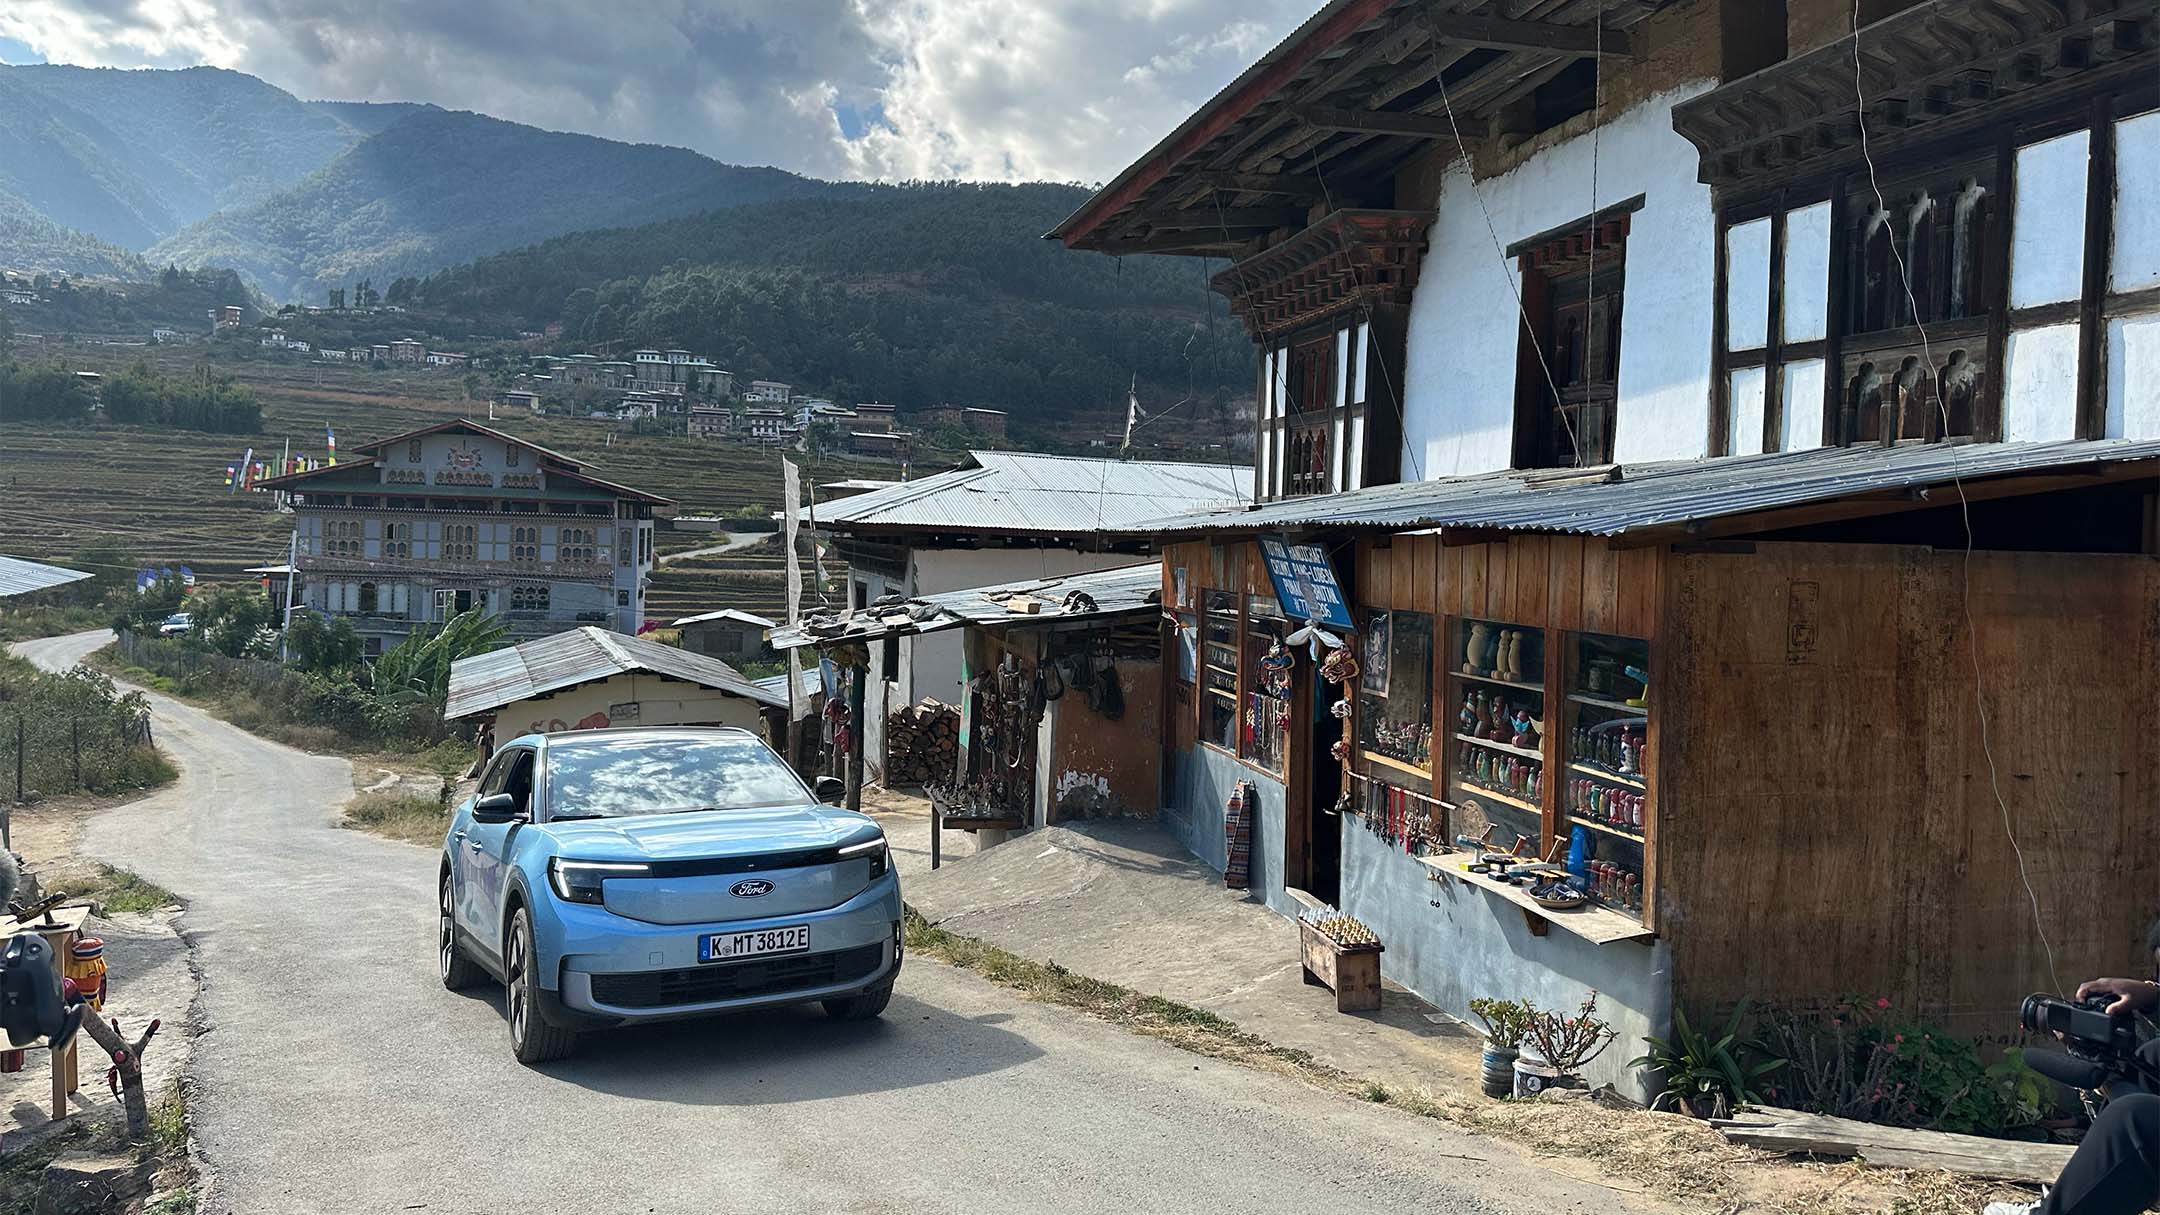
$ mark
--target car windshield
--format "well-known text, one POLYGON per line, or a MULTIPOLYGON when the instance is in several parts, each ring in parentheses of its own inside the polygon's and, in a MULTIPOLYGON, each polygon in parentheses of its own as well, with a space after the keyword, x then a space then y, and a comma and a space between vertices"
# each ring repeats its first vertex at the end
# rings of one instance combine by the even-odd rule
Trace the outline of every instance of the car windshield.
POLYGON ((777 756, 761 743, 745 736, 621 738, 553 743, 548 750, 547 775, 548 804, 551 818, 602 817, 657 814, 706 809, 728 810, 807 803, 811 798, 801 783, 777 756))

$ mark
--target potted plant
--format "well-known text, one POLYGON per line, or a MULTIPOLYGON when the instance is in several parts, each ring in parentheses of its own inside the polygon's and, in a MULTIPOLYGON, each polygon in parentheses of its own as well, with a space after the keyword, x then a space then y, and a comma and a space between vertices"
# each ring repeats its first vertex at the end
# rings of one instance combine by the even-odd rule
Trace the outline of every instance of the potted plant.
POLYGON ((1526 1028, 1528 1007, 1518 1001, 1480 997, 1470 1001, 1470 1010, 1485 1024, 1486 1040, 1482 1056, 1481 1088, 1488 1097, 1504 1097, 1512 1094, 1514 1086, 1514 1067, 1526 1028))
POLYGON ((1765 1056, 1761 1047, 1740 1041, 1739 1034, 1748 1009, 1743 1001, 1715 1036, 1695 1030, 1680 1009, 1674 1009, 1674 1032, 1670 1040, 1646 1036, 1647 1052, 1630 1062, 1630 1068, 1649 1068, 1662 1074, 1662 1087, 1651 1108, 1671 1108, 1702 1119, 1727 1117, 1742 1104, 1762 1102, 1763 1098, 1752 1086, 1787 1064, 1785 1059, 1765 1056))
POLYGON ((1611 1026, 1594 1015, 1598 993, 1592 989, 1573 1014, 1543 1010, 1528 1002, 1524 1037, 1538 1056, 1534 1059, 1518 1057, 1515 1064, 1517 1096, 1534 1096, 1549 1087, 1580 1087, 1582 1068, 1604 1051, 1618 1035, 1611 1026))

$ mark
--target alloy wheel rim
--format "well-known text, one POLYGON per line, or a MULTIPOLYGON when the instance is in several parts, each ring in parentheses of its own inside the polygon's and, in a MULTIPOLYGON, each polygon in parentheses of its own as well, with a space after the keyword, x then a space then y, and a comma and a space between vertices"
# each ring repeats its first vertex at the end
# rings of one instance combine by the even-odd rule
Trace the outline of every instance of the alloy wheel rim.
POLYGON ((525 969, 524 945, 522 932, 514 930, 509 949, 509 982, 507 986, 510 1014, 511 1030, 515 1041, 521 1043, 525 1037, 526 1023, 526 1001, 523 985, 525 969))
POLYGON ((443 977, 447 978, 452 967, 454 946, 449 887, 445 882, 440 900, 439 915, 439 969, 443 977))

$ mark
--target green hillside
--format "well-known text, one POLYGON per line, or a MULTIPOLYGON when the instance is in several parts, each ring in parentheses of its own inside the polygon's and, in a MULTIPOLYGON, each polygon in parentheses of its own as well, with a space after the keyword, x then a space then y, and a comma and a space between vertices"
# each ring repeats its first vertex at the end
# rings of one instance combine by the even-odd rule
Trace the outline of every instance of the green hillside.
POLYGON ((1251 346, 1205 283, 1205 266, 1189 259, 1134 257, 1120 260, 1068 250, 1040 236, 1087 197, 1081 188, 1046 184, 1014 186, 945 183, 848 187, 820 197, 753 205, 629 229, 583 232, 441 272, 421 283, 417 295, 431 310, 498 320, 504 326, 534 328, 560 320, 567 340, 589 346, 681 346, 705 353, 743 378, 778 378, 844 399, 880 399, 906 407, 953 401, 1010 407, 1024 421, 1119 404, 1136 375, 1148 401, 1249 392, 1251 346))
POLYGON ((379 283, 430 271, 484 254, 604 223, 634 223, 779 197, 820 192, 833 187, 778 170, 735 168, 684 150, 551 132, 470 113, 420 108, 361 141, 300 183, 262 202, 220 212, 154 245, 147 254, 155 262, 233 267, 275 298, 317 300, 327 290, 369 276, 379 283))
POLYGON ((332 111, 315 108, 250 75, 206 67, 174 71, 92 69, 61 65, 0 66, 0 188, 53 223, 131 249, 141 249, 218 209, 255 203, 303 178, 355 143, 362 134, 332 111))
POLYGON ((53 222, 15 194, 0 190, 0 270, 29 274, 59 271, 69 274, 135 279, 149 277, 148 265, 136 254, 53 222))

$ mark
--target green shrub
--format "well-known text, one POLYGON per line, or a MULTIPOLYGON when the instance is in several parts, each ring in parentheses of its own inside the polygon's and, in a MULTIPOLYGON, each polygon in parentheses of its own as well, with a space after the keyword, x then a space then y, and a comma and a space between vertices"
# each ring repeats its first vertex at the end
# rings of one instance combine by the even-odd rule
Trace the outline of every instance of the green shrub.
POLYGON ((1630 1062, 1629 1067, 1659 1071, 1664 1084, 1651 1108, 1671 1108, 1705 1118, 1724 1117, 1743 1104, 1763 1101, 1755 1086, 1788 1064, 1786 1060, 1768 1054, 1757 1044, 1744 1041, 1740 1037, 1749 1007, 1743 1001, 1714 1035, 1695 1030, 1681 1009, 1674 1008, 1674 1031, 1671 1039, 1645 1038, 1650 1050, 1630 1062))
POLYGON ((1978 1041, 1947 1033, 1930 1022, 1900 1015, 1887 997, 1848 999, 1821 1010, 1770 1009, 1762 1021, 1771 1046, 1791 1064, 1767 1090, 1774 1103, 1813 1112, 1898 1126, 1977 1134, 2000 1134, 2030 1125, 2040 1116, 2048 1091, 2021 1058, 1986 1064, 1978 1041))

